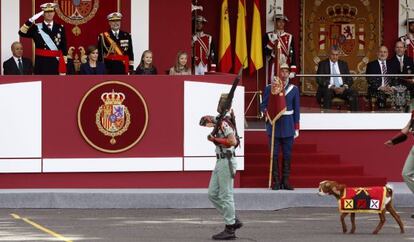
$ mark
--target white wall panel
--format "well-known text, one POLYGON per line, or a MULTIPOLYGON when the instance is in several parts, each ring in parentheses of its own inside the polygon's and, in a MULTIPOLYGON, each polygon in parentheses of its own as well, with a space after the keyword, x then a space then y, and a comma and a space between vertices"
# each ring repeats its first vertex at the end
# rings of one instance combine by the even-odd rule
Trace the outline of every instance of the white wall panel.
POLYGON ((65 159, 43 159, 43 171, 46 172, 114 172, 137 171, 183 171, 183 159, 180 157, 159 157, 157 158, 87 158, 65 159))
POLYGON ((149 0, 131 0, 131 30, 133 46, 134 56, 134 67, 138 66, 143 51, 149 49, 149 10, 150 4, 149 0))
POLYGON ((407 113, 335 113, 307 113, 301 114, 301 118, 300 122, 301 130, 379 130, 402 129, 407 123, 411 114, 407 113))
MULTIPOLYGON (((274 31, 274 23, 272 20, 274 14, 284 14, 284 0, 267 0, 266 3, 266 17, 265 21, 266 25, 266 32, 270 32, 274 31)), ((294 16, 287 16, 288 18, 292 18, 294 16)))
POLYGON ((41 171, 41 159, 0 159, 0 173, 40 173, 41 171))
MULTIPOLYGON (((18 30, 20 29, 20 14, 19 16, 20 8, 20 0, 2 0, 1 3, 1 31, 0 35, 1 43, 1 64, 6 60, 12 56, 11 49, 11 44, 15 41, 19 40, 18 30)), ((3 74, 3 68, 1 68, 1 74, 3 74)))
MULTIPOLYGON (((207 137, 213 129, 199 126, 199 121, 202 116, 207 115, 218 115, 217 111, 217 106, 221 93, 227 93, 230 91, 231 85, 197 82, 185 81, 184 86, 184 156, 215 156, 215 148, 214 144, 208 141, 207 137)), ((238 86, 235 93, 232 106, 235 112, 239 135, 244 136, 244 86, 238 86)), ((244 156, 244 139, 241 139, 241 148, 236 151, 238 156, 244 156)))
MULTIPOLYGON (((184 170, 187 171, 210 171, 214 169, 216 161, 216 157, 185 157, 184 160, 184 170)), ((236 157, 237 165, 237 170, 244 170, 244 157, 236 157)))
POLYGON ((41 158, 41 143, 42 139, 41 134, 42 127, 41 120, 41 116, 42 110, 41 106, 42 102, 41 87, 41 81, 37 82, 30 82, 10 84, 4 84, 0 85, 0 111, 1 115, 0 122, 1 131, 0 148, 0 158, 41 158))
POLYGON ((399 0, 399 22, 398 20, 399 26, 398 25, 399 32, 399 36, 405 35, 407 31, 407 27, 405 24, 407 17, 410 18, 414 18, 414 1, 412 0, 399 0))

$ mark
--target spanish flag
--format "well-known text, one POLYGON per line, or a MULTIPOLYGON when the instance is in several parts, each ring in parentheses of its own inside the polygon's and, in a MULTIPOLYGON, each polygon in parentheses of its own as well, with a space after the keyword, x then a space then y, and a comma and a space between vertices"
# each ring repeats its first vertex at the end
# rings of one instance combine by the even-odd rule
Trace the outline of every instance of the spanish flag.
POLYGON ((224 72, 229 72, 232 66, 232 59, 230 31, 229 17, 228 6, 228 2, 227 0, 223 0, 222 2, 221 11, 220 30, 219 43, 219 58, 218 63, 219 71, 224 72))
POLYGON ((242 67, 244 69, 248 67, 247 50, 246 29, 245 16, 246 18, 246 9, 245 0, 238 0, 238 8, 237 29, 236 33, 235 54, 235 60, 234 73, 238 73, 239 69, 242 67))
POLYGON ((261 27, 260 6, 260 0, 254 0, 253 9, 252 31, 251 41, 250 58, 250 74, 251 74, 255 73, 253 72, 260 69, 263 67, 263 62, 262 41, 261 27))

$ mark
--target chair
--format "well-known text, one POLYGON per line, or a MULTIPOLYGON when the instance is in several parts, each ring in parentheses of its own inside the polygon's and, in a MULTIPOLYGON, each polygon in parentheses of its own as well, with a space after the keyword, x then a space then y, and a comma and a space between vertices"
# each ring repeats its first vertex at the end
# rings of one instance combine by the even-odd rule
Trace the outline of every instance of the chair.
MULTIPOLYGON (((339 97, 333 97, 331 101, 333 107, 336 107, 336 110, 341 110, 344 105, 346 105, 346 108, 350 109, 349 108, 349 104, 346 100, 339 97)), ((320 106, 323 111, 323 98, 321 98, 320 102, 320 106)))
MULTIPOLYGON (((375 112, 378 109, 377 104, 377 99, 376 97, 367 98, 369 99, 369 100, 371 111, 371 112, 375 112)), ((388 98, 390 97, 386 98, 385 105, 385 109, 387 109, 387 107, 392 108, 390 109, 395 109, 395 104, 394 106, 392 98, 388 98)))
MULTIPOLYGON (((332 100, 332 104, 334 107, 335 105, 337 110, 341 110, 343 105, 347 104, 347 101, 344 99, 337 97, 333 97, 332 100)), ((347 107, 348 109, 350 108, 348 107, 347 107)), ((347 106, 349 106, 348 104, 347 106)))

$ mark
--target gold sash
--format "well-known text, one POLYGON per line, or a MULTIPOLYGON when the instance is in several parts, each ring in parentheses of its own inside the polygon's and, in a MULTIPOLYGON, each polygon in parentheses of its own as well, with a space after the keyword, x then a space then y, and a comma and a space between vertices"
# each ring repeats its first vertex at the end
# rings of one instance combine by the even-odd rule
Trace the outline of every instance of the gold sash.
POLYGON ((103 35, 108 42, 109 42, 110 46, 108 50, 108 54, 110 54, 115 51, 115 53, 119 55, 123 55, 123 52, 117 44, 110 36, 108 32, 104 32, 103 35))

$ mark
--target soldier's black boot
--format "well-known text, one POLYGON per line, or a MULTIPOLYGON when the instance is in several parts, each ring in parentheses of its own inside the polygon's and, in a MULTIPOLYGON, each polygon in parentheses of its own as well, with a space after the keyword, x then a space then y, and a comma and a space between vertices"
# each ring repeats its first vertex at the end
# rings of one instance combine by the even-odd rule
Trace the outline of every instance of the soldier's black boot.
POLYGON ((280 189, 279 176, 279 171, 278 160, 276 159, 273 160, 272 169, 272 179, 273 183, 272 190, 278 190, 280 189))
POLYGON ((217 234, 212 236, 212 239, 215 240, 231 240, 236 239, 235 232, 235 230, 234 225, 226 225, 224 231, 221 232, 217 234))
POLYGON ((294 190, 294 189, 289 183, 289 177, 290 173, 291 161, 289 160, 283 160, 283 177, 282 182, 281 189, 288 190, 294 190))
POLYGON ((235 230, 240 229, 243 225, 242 221, 236 216, 235 220, 235 224, 233 226, 235 230))

